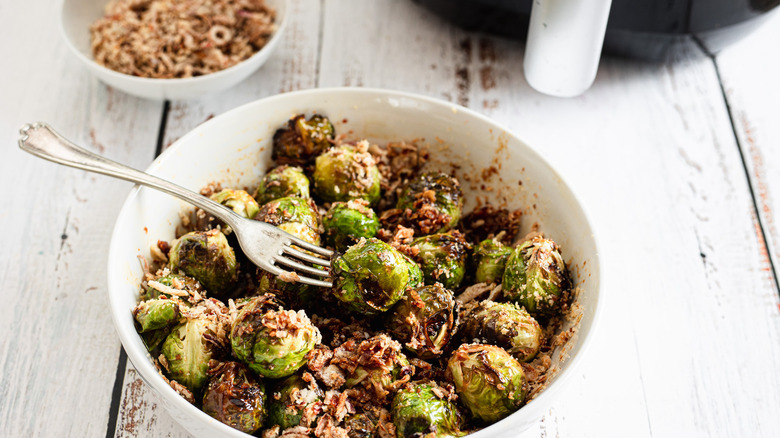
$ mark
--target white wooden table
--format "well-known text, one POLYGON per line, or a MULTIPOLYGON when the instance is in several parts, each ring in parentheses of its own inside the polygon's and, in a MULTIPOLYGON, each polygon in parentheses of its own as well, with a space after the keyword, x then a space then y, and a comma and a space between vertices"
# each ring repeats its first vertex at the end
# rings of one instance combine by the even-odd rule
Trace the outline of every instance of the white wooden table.
POLYGON ((30 0, 0 4, 0 132, 3 148, 0 162, 2 241, 0 253, 0 437, 187 436, 158 405, 123 354, 107 308, 105 262, 111 228, 130 184, 47 163, 16 149, 17 130, 24 122, 46 120, 72 139, 114 159, 143 169, 163 148, 211 116, 255 99, 291 90, 342 85, 399 89, 457 102, 503 123, 541 151, 570 180, 603 237, 607 303, 591 354, 559 402, 524 437, 704 437, 713 436, 780 437, 780 310, 776 267, 780 261, 780 236, 774 214, 780 203, 780 14, 750 37, 711 58, 693 43, 680 45, 664 64, 604 58, 594 87, 578 99, 556 99, 531 91, 521 75, 523 44, 458 30, 407 0, 293 1, 292 19, 279 51, 251 78, 227 92, 197 100, 165 103, 137 99, 108 88, 90 76, 61 42, 52 1, 30 0))

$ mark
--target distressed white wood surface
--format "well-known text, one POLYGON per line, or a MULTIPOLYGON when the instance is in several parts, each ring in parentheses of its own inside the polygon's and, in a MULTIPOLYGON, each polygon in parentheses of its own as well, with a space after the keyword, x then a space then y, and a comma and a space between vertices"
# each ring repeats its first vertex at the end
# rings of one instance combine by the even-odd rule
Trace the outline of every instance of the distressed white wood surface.
MULTIPOLYGON (((680 46, 668 61, 659 65, 604 59, 594 88, 578 99, 555 99, 532 92, 522 77, 522 44, 456 30, 409 1, 340 1, 294 0, 289 32, 276 55, 249 80, 220 95, 171 103, 164 139, 165 146, 209 117, 252 100, 285 91, 318 86, 349 85, 407 90, 464 104, 503 123, 541 151, 574 187, 596 224, 604 252, 607 305, 590 356, 551 411, 522 437, 780 436, 780 319, 778 292, 748 184, 750 176, 773 257, 780 253, 771 213, 780 189, 777 114, 780 86, 773 82, 780 72, 779 21, 717 57, 749 171, 746 175, 713 63, 694 45, 680 46)), ((40 118, 62 126, 65 134, 112 157, 142 167, 152 159, 163 105, 126 97, 91 80, 59 42, 53 17, 43 1, 0 5, 0 30, 8 41, 15 35, 33 35, 25 44, 0 46, 0 53, 16 62, 0 85, 2 102, 20 102, 19 106, 2 105, 2 135, 9 147, 0 163, 0 177, 7 186, 19 188, 24 196, 2 195, 11 208, 0 211, 12 244, 3 246, 0 273, 5 301, 0 317, 0 436, 102 436, 106 431, 119 347, 105 307, 104 257, 113 220, 128 185, 38 161, 10 148, 21 122, 40 118), (32 33, 7 18, 29 10, 31 3, 42 12, 32 33)), ((119 436, 188 436, 161 408, 130 365, 126 368, 115 433, 119 436)))

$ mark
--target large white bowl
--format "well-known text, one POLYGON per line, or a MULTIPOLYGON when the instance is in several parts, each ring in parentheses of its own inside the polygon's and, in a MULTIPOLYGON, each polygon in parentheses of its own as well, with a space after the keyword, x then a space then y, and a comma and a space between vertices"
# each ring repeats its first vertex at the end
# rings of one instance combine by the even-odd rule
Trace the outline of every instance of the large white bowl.
POLYGON ((89 28, 94 21, 103 16, 105 6, 109 0, 62 0, 60 7, 60 23, 62 34, 67 45, 76 56, 94 75, 107 84, 135 96, 152 99, 189 99, 226 89, 245 79, 265 63, 279 43, 287 22, 288 0, 266 0, 267 4, 276 10, 276 32, 263 48, 249 58, 231 67, 214 73, 190 78, 170 79, 158 79, 138 77, 114 71, 95 62, 92 54, 89 28))
MULTIPOLYGON (((554 355, 553 362, 561 370, 541 394, 509 417, 474 434, 474 438, 490 436, 513 436, 534 423, 555 401, 558 390, 580 361, 592 337, 594 323, 601 307, 600 267, 598 250, 592 227, 575 196, 559 174, 535 151, 510 132, 483 116, 454 104, 400 92, 352 88, 338 88, 303 91, 274 96, 245 105, 209 120, 178 140, 149 167, 150 172, 196 191, 214 181, 223 181, 225 186, 242 187, 255 185, 270 163, 273 132, 295 114, 318 112, 328 116, 336 126, 337 132, 377 141, 422 139, 431 146, 432 165, 451 170, 450 163, 460 166, 459 174, 477 175, 482 168, 495 167, 498 171, 489 184, 494 191, 478 193, 462 180, 467 200, 466 212, 473 206, 475 195, 496 197, 500 189, 512 206, 524 208, 523 233, 536 222, 546 234, 560 244, 580 292, 576 300, 583 310, 578 333, 570 344, 554 355)), ((179 212, 190 207, 174 198, 149 189, 135 187, 123 206, 113 232, 108 263, 108 280, 111 309, 118 333, 130 360, 170 413, 182 426, 198 437, 226 436, 248 437, 210 417, 177 395, 159 375, 134 327, 131 311, 138 299, 141 270, 136 255, 150 256, 149 249, 159 239, 172 240, 179 212)))

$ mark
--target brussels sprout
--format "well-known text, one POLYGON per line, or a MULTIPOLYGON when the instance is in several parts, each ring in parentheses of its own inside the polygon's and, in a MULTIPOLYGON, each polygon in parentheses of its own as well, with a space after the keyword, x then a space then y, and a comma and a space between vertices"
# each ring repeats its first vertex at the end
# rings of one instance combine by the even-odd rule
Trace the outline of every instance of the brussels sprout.
POLYGON ((484 300, 466 313, 460 327, 461 332, 466 340, 470 341, 475 339, 488 342, 503 348, 522 362, 527 362, 533 359, 540 349, 542 340, 542 329, 536 320, 530 316, 526 310, 513 303, 500 303, 484 300))
POLYGON ((562 297, 568 286, 568 279, 566 275, 566 267, 557 244, 551 240, 537 236, 520 244, 513 252, 507 262, 503 277, 503 294, 509 300, 521 304, 532 316, 550 316, 559 311, 563 303, 562 297))
POLYGON ((134 310, 134 317, 141 327, 141 333, 152 331, 167 327, 174 324, 178 321, 180 315, 178 302, 170 299, 154 299, 143 301, 138 304, 134 310))
POLYGON ((310 197, 309 180, 300 167, 283 165, 273 169, 262 178, 254 196, 260 204, 265 204, 274 200, 285 197, 296 197, 306 199, 310 197))
POLYGON ((485 239, 474 249, 474 255, 476 266, 475 281, 478 283, 501 283, 507 260, 512 253, 512 248, 503 245, 499 239, 485 239))
POLYGON ((278 298, 289 308, 300 309, 298 308, 312 309, 315 304, 319 302, 320 291, 318 287, 312 286, 297 282, 285 282, 275 275, 258 268, 257 270, 258 294, 272 294, 278 298))
POLYGON ((237 278, 237 263, 235 253, 223 233, 216 229, 208 231, 197 231, 188 233, 178 239, 171 250, 169 256, 169 265, 173 271, 179 270, 195 278, 210 292, 216 295, 226 293, 234 284, 237 278))
POLYGON ((369 315, 387 311, 390 307, 403 297, 407 289, 416 287, 422 284, 422 273, 417 265, 407 257, 388 244, 372 237, 371 239, 362 239, 342 254, 336 257, 332 263, 332 275, 334 279, 332 294, 349 309, 369 315))
POLYGON ((256 215, 260 208, 257 202, 250 194, 243 190, 232 190, 226 189, 212 195, 211 199, 230 208, 238 214, 246 218, 252 219, 256 215))
MULTIPOLYGON (((269 423, 279 425, 282 430, 299 425, 310 427, 312 423, 304 424, 300 424, 304 415, 306 409, 313 410, 317 404, 321 405, 324 394, 322 390, 315 385, 309 385, 304 379, 297 375, 292 375, 279 383, 275 388, 269 404, 268 417, 269 423)), ((313 422, 315 418, 312 414, 309 421, 313 422)))
POLYGON ((344 420, 344 428, 347 430, 348 438, 373 438, 377 428, 378 419, 371 414, 366 412, 364 413, 358 413, 347 416, 344 420))
POLYGON ((331 147, 331 142, 334 138, 335 130, 330 121, 324 116, 316 114, 306 120, 304 115, 300 114, 290 119, 286 127, 281 128, 276 131, 273 138, 272 158, 281 164, 303 165, 313 161, 319 155, 331 147))
POLYGON ((368 144, 365 140, 355 146, 345 145, 333 148, 316 158, 314 176, 314 192, 320 198, 329 202, 363 199, 374 205, 380 198, 380 174, 374 157, 367 150, 368 144))
POLYGON ((388 326, 396 338, 409 350, 419 357, 425 359, 438 357, 451 338, 455 327, 455 302, 452 291, 445 289, 440 283, 430 286, 424 286, 409 292, 405 298, 398 303, 393 310, 388 322, 388 326))
POLYGON ((469 245, 458 231, 430 235, 415 239, 410 246, 416 253, 415 260, 419 263, 424 276, 425 284, 442 283, 446 288, 454 289, 459 286, 465 274, 469 245))
POLYGON ((328 212, 323 218, 323 223, 325 231, 325 241, 339 251, 345 251, 347 247, 354 244, 361 238, 370 238, 375 236, 380 227, 379 219, 376 214, 369 206, 367 201, 360 199, 346 202, 336 202, 332 204, 328 212))
POLYGON ((209 368, 209 362, 221 346, 216 340, 218 328, 215 322, 205 317, 196 317, 174 327, 162 346, 162 353, 165 357, 171 378, 182 384, 194 392, 200 391, 207 379, 207 372, 209 368))
POLYGON ((464 405, 468 408, 473 416, 486 422, 493 423, 504 418, 518 409, 522 405, 526 395, 525 385, 526 381, 522 367, 519 362, 503 349, 494 345, 472 344, 464 344, 454 351, 448 363, 446 373, 447 379, 453 382, 460 399, 464 405))
POLYGON ((312 200, 294 197, 285 197, 274 200, 263 205, 260 210, 255 219, 274 225, 283 230, 313 244, 320 245, 319 227, 320 229, 320 218, 316 206, 312 200))
POLYGON ((152 281, 147 290, 146 294, 149 299, 165 298, 176 299, 181 298, 177 295, 173 295, 155 287, 154 284, 158 283, 164 286, 177 290, 185 291, 198 294, 203 295, 204 291, 202 286, 195 278, 180 274, 170 274, 166 268, 164 275, 152 281))
POLYGON ((255 298, 243 307, 234 321, 230 334, 230 339, 234 354, 252 370, 264 377, 280 378, 289 376, 306 363, 306 354, 321 341, 320 333, 303 311, 282 310, 272 295, 264 295, 255 298))
POLYGON ((458 180, 446 174, 439 172, 428 172, 419 175, 405 186, 395 206, 402 212, 402 221, 404 225, 414 228, 419 235, 426 235, 446 231, 455 227, 458 223, 462 213, 463 197, 458 180))
POLYGON ((403 438, 422 437, 431 438, 461 436, 466 435, 460 431, 463 421, 456 405, 446 398, 446 391, 434 382, 412 382, 397 392, 392 403, 392 416, 397 438, 403 438))
POLYGON ((255 379, 244 364, 236 362, 225 362, 211 372, 213 374, 206 388, 203 399, 203 411, 211 416, 233 428, 248 434, 253 434, 261 428, 264 422, 266 414, 266 399, 265 388, 262 382, 255 379))
POLYGON ((360 385, 372 391, 377 398, 382 399, 388 394, 393 392, 410 378, 414 371, 407 358, 401 351, 401 345, 385 334, 381 334, 361 342, 357 347, 356 355, 357 363, 355 367, 345 380, 345 387, 350 388, 360 385))

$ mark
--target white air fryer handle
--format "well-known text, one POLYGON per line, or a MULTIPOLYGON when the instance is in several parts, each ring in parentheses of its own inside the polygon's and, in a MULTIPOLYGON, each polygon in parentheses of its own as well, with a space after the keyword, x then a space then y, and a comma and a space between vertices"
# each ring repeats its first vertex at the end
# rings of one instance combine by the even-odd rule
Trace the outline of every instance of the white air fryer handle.
POLYGON ((599 61, 610 8, 612 0, 534 0, 531 15, 524 62, 524 70, 527 81, 536 90, 546 94, 562 97, 572 97, 581 94, 589 88, 595 78, 599 61))

